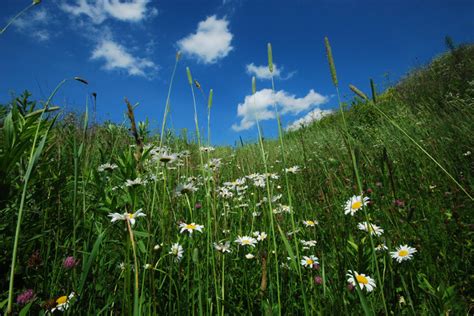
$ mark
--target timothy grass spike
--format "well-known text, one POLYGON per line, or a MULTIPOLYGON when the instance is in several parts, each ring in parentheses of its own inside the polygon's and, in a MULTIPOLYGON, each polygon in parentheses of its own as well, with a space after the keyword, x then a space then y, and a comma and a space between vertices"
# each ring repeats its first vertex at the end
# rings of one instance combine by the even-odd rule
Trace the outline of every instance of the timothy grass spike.
POLYGON ((210 89, 208 100, 208 108, 210 109, 212 107, 213 97, 213 89, 210 89))
POLYGON ((268 65, 270 73, 273 73, 273 63, 272 52, 272 48, 271 43, 269 43, 267 44, 268 56, 268 65))
POLYGON ((365 93, 364 93, 356 87, 354 85, 350 84, 349 85, 350 90, 354 92, 354 93, 360 97, 365 100, 369 100, 369 99, 365 93))
POLYGON ((192 86, 193 85, 193 81, 190 69, 188 68, 190 67, 186 67, 186 70, 189 84, 192 86))
POLYGON ((327 57, 330 69, 332 79, 333 83, 336 87, 338 87, 338 83, 336 70, 331 48, 328 38, 329 37, 325 37, 325 44, 327 57))

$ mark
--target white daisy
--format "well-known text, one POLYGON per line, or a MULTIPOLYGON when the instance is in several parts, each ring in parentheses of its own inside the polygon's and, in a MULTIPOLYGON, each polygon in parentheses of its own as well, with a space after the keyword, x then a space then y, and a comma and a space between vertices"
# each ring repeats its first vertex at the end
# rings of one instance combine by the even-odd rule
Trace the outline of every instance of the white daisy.
POLYGON ((375 247, 376 251, 383 251, 388 250, 388 247, 384 244, 386 243, 382 243, 375 247))
POLYGON ((248 246, 255 247, 256 243, 257 245, 257 241, 255 238, 247 236, 238 236, 238 238, 234 241, 237 243, 242 246, 248 246))
POLYGON ((146 182, 139 177, 133 180, 127 179, 125 185, 125 186, 129 187, 141 185, 145 184, 146 182))
POLYGON ((366 222, 362 222, 357 225, 359 230, 366 231, 373 235, 379 236, 383 234, 384 230, 378 226, 371 223, 366 222))
POLYGON ((256 237, 257 241, 261 241, 265 240, 268 236, 265 232, 261 232, 257 231, 253 233, 253 236, 256 237))
POLYGON ((396 251, 392 252, 390 252, 392 258, 396 260, 397 260, 398 264, 404 261, 412 259, 413 255, 413 254, 417 252, 416 248, 410 247, 407 245, 402 245, 398 247, 396 251))
POLYGON ((302 240, 300 241, 303 246, 304 251, 305 250, 316 246, 317 242, 316 240, 312 240, 306 241, 307 240, 302 240))
POLYGON ((172 246, 170 251, 169 254, 176 256, 175 261, 179 261, 182 259, 184 251, 182 246, 178 243, 174 243, 172 246))
POLYGON ((200 147, 200 151, 203 152, 211 152, 215 150, 215 148, 211 146, 207 147, 200 147))
POLYGON ((106 163, 104 164, 103 164, 98 167, 98 171, 101 172, 108 171, 112 171, 117 168, 118 168, 118 165, 114 164, 106 163))
POLYGON ((183 195, 192 193, 197 191, 199 189, 191 182, 187 183, 178 185, 175 190, 175 195, 177 196, 181 196, 183 195))
POLYGON ((230 244, 230 242, 228 241, 224 243, 226 244, 220 243, 214 243, 214 248, 218 251, 224 253, 231 253, 230 244))
POLYGON ((69 308, 71 299, 74 298, 75 294, 74 292, 70 292, 72 293, 68 296, 62 296, 55 300, 57 305, 50 311, 53 313, 57 310, 62 311, 62 312, 68 309, 69 308))
POLYGON ((317 220, 304 220, 303 223, 306 227, 314 227, 319 224, 317 220))
POLYGON ((112 217, 111 222, 114 222, 120 220, 128 220, 133 227, 134 225, 137 217, 144 217, 147 215, 143 213, 142 209, 140 209, 133 213, 134 214, 128 213, 126 212, 122 214, 118 213, 112 213, 107 216, 112 217))
POLYGON ((348 282, 354 286, 356 286, 356 279, 362 291, 365 288, 367 292, 369 292, 373 291, 376 286, 375 281, 374 279, 364 274, 360 274, 355 271, 349 270, 347 275, 348 279, 348 282), (355 278, 354 280, 354 276, 355 274, 355 278))
POLYGON ((285 172, 288 173, 296 174, 297 173, 301 171, 299 170, 301 170, 299 166, 295 165, 295 166, 289 168, 285 168, 285 172))
POLYGON ((355 213, 362 208, 362 207, 367 205, 370 199, 368 197, 356 196, 355 195, 347 201, 345 207, 345 215, 349 214, 353 217, 355 213))
POLYGON ((303 256, 303 259, 301 259, 301 264, 302 266, 311 268, 315 265, 319 264, 318 259, 316 256, 312 255, 310 256, 303 256))
POLYGON ((194 230, 196 230, 200 232, 202 232, 202 230, 204 227, 205 226, 193 223, 190 224, 182 223, 179 226, 180 229, 181 227, 180 233, 184 233, 182 232, 187 231, 191 234, 192 234, 194 230))

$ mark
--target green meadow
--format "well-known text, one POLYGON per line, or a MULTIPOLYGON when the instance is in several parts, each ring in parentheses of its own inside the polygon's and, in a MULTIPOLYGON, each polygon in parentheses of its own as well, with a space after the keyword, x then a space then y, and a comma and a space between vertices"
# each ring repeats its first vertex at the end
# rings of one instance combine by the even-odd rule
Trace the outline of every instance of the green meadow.
MULTIPOLYGON (((430 64, 413 70, 397 83, 384 89, 368 78, 366 87, 350 87, 354 95, 341 101, 337 69, 328 38, 320 40, 326 51, 328 80, 332 80, 339 109, 317 121, 294 131, 284 130, 277 112, 278 138, 268 140, 258 124, 255 141, 231 146, 212 147, 212 89, 203 103, 191 69, 181 67, 179 52, 169 82, 169 93, 161 105, 165 111, 159 127, 135 120, 139 100, 123 100, 124 122, 95 123, 92 103, 84 104, 83 113, 67 113, 55 95, 65 85, 88 85, 87 78, 66 78, 58 84, 47 99, 41 100, 26 91, 0 107, 0 306, 4 314, 21 315, 65 314, 70 315, 464 315, 472 313, 474 286, 472 264, 474 251, 473 194, 474 46, 447 43, 448 53, 434 58, 430 64), (189 116, 195 118, 195 132, 172 131, 166 127, 173 93, 189 93, 189 116), (189 91, 173 91, 172 84, 176 76, 188 76, 189 91), (206 112, 207 121, 198 121, 198 113, 206 112)), ((269 71, 273 71, 273 51, 268 43, 268 59, 269 71)), ((255 94, 258 81, 248 82, 255 94)))

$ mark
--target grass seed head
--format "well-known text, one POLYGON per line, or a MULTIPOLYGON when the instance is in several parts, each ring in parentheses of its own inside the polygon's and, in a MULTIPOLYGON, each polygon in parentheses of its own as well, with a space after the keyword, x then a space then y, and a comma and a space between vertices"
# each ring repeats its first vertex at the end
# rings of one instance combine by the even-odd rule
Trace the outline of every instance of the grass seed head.
POLYGON ((186 70, 189 84, 192 86, 193 82, 193 81, 190 69, 188 68, 190 67, 186 67, 186 70))
POLYGON ((326 52, 330 69, 331 74, 333 83, 337 88, 338 84, 338 83, 336 70, 331 48, 329 41, 327 37, 325 37, 325 42, 326 52))
POLYGON ((271 43, 269 43, 267 44, 268 56, 268 65, 270 73, 273 73, 273 63, 272 52, 272 48, 271 43))
POLYGON ((210 89, 208 100, 208 108, 210 109, 212 107, 213 97, 213 89, 210 89))
POLYGON ((350 84, 349 87, 354 93, 360 97, 365 100, 369 100, 369 99, 365 93, 364 93, 356 87, 354 85, 350 84))

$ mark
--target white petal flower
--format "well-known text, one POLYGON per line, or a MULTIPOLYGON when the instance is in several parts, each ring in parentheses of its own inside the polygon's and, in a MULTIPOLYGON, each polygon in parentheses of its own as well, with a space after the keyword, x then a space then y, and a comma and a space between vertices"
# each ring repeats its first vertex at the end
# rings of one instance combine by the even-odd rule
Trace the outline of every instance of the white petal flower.
POLYGON ((384 231, 383 229, 376 225, 371 223, 366 222, 362 222, 357 225, 360 230, 368 232, 373 235, 378 236, 382 235, 384 231))
POLYGON ((416 248, 410 247, 407 245, 400 245, 395 252, 390 252, 391 255, 393 259, 394 259, 399 263, 409 260, 413 258, 413 254, 417 252, 416 248))
POLYGON ((182 246, 178 243, 174 243, 171 248, 171 249, 169 253, 170 254, 175 256, 175 261, 177 262, 181 260, 183 256, 184 250, 182 246))
POLYGON ((361 290, 366 289, 367 293, 373 291, 376 286, 375 281, 374 279, 364 274, 360 274, 355 271, 349 270, 347 275, 348 279, 348 282, 352 284, 354 286, 356 286, 356 280, 361 290), (355 278, 354 280, 354 276, 355 274, 355 278))
POLYGON ((310 256, 303 256, 303 259, 301 259, 301 264, 302 266, 311 268, 315 265, 319 264, 318 259, 316 256, 312 255, 310 256))
POLYGON ((255 247, 256 243, 257 245, 257 240, 254 238, 247 236, 238 236, 238 238, 234 241, 237 243, 242 246, 248 246, 255 247))
POLYGON ((200 232, 202 232, 202 230, 204 227, 205 226, 193 223, 190 224, 182 223, 179 225, 180 231, 180 233, 183 233, 184 231, 188 231, 191 235, 195 229, 196 230, 200 232))
POLYGON ((143 213, 142 209, 140 209, 135 212, 136 213, 128 213, 126 212, 122 214, 118 213, 112 213, 107 216, 111 217, 111 222, 114 222, 120 220, 128 220, 132 226, 135 224, 136 218, 140 217, 144 217, 147 215, 143 213))
POLYGON ((345 207, 345 215, 350 214, 352 217, 359 210, 363 207, 367 205, 370 199, 367 197, 359 196, 355 196, 355 195, 347 201, 345 207))

